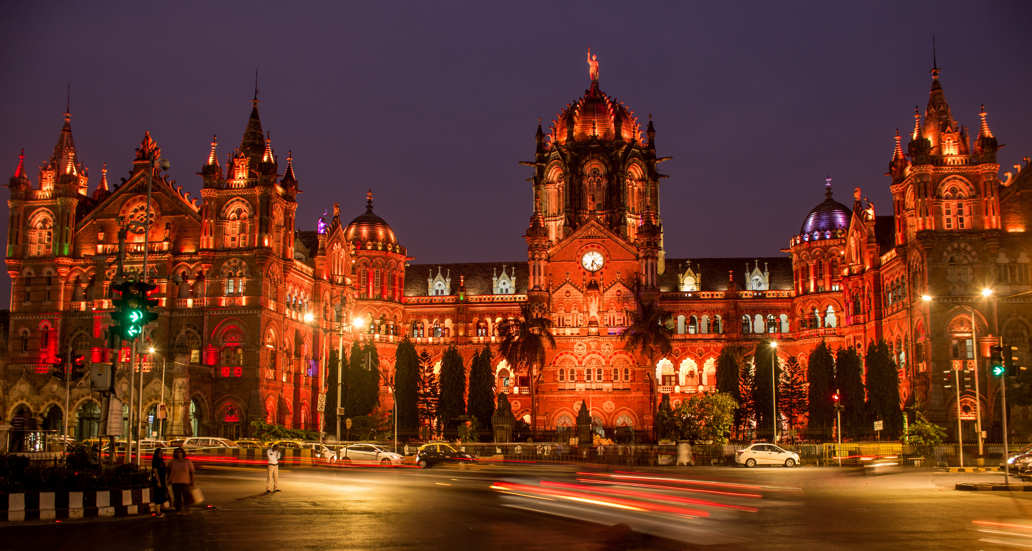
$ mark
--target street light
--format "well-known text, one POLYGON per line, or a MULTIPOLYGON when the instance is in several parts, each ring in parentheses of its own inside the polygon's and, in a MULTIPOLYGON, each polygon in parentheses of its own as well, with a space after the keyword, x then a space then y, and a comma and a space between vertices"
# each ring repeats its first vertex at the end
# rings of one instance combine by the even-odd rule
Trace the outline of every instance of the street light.
POLYGON ((776 350, 778 346, 778 342, 773 340, 770 342, 771 354, 772 378, 772 394, 773 430, 773 435, 772 442, 776 444, 777 442, 777 419, 776 396, 776 350))
POLYGON ((305 323, 310 324, 314 321, 314 317, 313 313, 309 311, 310 312, 305 312, 303 319, 305 323))

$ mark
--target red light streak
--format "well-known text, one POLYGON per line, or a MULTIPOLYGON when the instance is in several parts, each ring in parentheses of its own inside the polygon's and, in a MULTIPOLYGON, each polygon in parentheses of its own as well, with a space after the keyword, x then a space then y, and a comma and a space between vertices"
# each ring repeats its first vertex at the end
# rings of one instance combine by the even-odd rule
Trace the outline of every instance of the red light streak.
POLYGON ((634 500, 610 497, 606 498, 591 493, 572 491, 562 491, 523 484, 499 482, 491 486, 496 489, 548 495, 570 500, 612 507, 636 510, 644 510, 658 512, 664 512, 694 517, 708 517, 710 512, 707 511, 634 500))
POLYGON ((714 507, 728 508, 750 512, 758 512, 758 509, 754 507, 729 504, 694 498, 664 495, 646 492, 611 488, 600 488, 578 484, 574 484, 546 481, 540 481, 541 486, 568 488, 571 489, 582 489, 589 492, 634 497, 645 499, 659 499, 681 503, 714 507))
POLYGON ((596 484, 609 484, 634 487, 668 490, 682 492, 702 493, 706 494, 748 498, 761 499, 763 496, 759 494, 732 492, 699 488, 693 488, 655 484, 632 482, 615 481, 579 478, 578 481, 596 484))

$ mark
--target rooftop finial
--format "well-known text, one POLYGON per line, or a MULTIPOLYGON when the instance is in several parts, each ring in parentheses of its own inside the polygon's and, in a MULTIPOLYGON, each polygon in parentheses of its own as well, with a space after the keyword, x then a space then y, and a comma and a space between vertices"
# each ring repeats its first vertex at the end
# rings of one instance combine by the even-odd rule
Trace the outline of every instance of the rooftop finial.
POLYGON ((265 142, 265 150, 264 150, 262 162, 267 163, 273 163, 273 156, 271 148, 271 133, 267 131, 265 142))
POLYGON ((210 166, 215 166, 218 164, 216 151, 217 145, 217 137, 213 134, 210 145, 210 151, 207 164, 210 166))
POLYGON ((14 178, 27 178, 27 176, 24 167, 24 151, 23 147, 20 151, 18 158, 18 165, 14 174, 14 178))
POLYGON ((367 206, 367 211, 372 213, 373 209, 373 193, 371 189, 371 187, 367 192, 366 196, 367 206))
POLYGON ((933 32, 932 40, 933 66, 931 70, 932 78, 935 80, 939 79, 940 69, 937 63, 936 49, 935 36, 933 32))
POLYGON ((902 159, 904 155, 902 150, 901 143, 901 137, 899 129, 897 127, 894 138, 895 144, 894 146, 893 157, 894 160, 902 159))
POLYGON ((825 188, 826 198, 831 199, 832 197, 832 179, 830 175, 827 175, 825 179, 825 188))
POLYGON ((70 94, 71 86, 69 81, 66 90, 66 107, 65 114, 66 120, 70 118, 70 94))
POLYGON ((100 190, 105 191, 109 191, 109 185, 107 176, 108 172, 107 164, 105 161, 102 166, 101 177, 101 181, 99 187, 100 190))
POLYGON ((258 69, 256 66, 255 75, 254 93, 252 101, 253 106, 256 107, 259 101, 258 97, 259 93, 259 84, 258 73, 258 69))
POLYGON ((591 55, 590 47, 587 52, 587 62, 589 70, 589 74, 590 80, 594 83, 598 82, 599 74, 599 65, 597 55, 591 55))
POLYGON ((913 133, 912 134, 912 140, 917 140, 921 135, 920 114, 919 107, 915 104, 914 113, 914 120, 915 120, 913 133))

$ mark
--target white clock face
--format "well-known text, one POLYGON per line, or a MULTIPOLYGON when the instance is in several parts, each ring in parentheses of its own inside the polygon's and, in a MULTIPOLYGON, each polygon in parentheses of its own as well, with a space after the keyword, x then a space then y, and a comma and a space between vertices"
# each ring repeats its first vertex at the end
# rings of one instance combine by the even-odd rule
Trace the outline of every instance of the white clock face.
POLYGON ((604 259, 601 253, 597 251, 589 251, 583 255, 581 262, 583 267, 590 272, 595 272, 602 268, 604 263, 604 259))

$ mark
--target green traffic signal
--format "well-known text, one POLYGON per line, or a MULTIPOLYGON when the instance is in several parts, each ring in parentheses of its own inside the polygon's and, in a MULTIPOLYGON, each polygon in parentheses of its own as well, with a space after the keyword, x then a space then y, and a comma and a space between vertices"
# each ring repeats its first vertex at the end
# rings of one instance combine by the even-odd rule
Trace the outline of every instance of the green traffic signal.
POLYGON ((1007 372, 1004 364, 1003 353, 1002 355, 1003 350, 1001 346, 993 346, 991 349, 990 366, 991 364, 991 374, 996 377, 1001 377, 1007 372))
POLYGON ((144 326, 157 318, 156 313, 150 312, 149 308, 156 306, 158 301, 147 298, 147 293, 155 289, 155 285, 143 282, 124 282, 112 287, 113 291, 119 291, 119 298, 113 300, 114 311, 110 314, 114 322, 112 326, 113 331, 124 340, 132 340, 142 335, 144 326))

